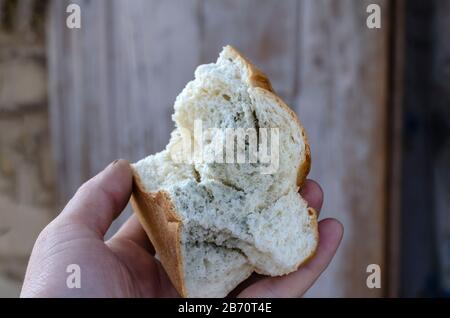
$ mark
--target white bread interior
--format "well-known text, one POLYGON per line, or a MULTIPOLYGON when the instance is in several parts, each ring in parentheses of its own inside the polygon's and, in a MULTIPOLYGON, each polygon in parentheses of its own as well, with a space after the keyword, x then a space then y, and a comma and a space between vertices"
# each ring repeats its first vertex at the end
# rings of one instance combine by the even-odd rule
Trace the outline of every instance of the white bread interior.
MULTIPOLYGON (((254 271, 271 276, 284 275, 296 270, 302 263, 313 255, 318 243, 317 220, 316 212, 297 193, 310 169, 310 152, 305 133, 295 114, 273 91, 268 79, 239 53, 228 45, 222 51, 216 63, 199 66, 195 73, 195 79, 188 83, 176 100, 173 118, 176 127, 165 150, 133 164, 134 182, 132 201, 134 209, 153 244, 162 263, 178 292, 185 297, 224 297, 254 271), (215 163, 195 162, 191 164, 174 162, 174 154, 184 156, 179 152, 182 133, 188 130, 193 136, 194 120, 202 120, 203 129, 212 128, 279 128, 279 166, 275 173, 261 174, 261 163, 215 163)), ((212 153, 215 145, 213 137, 205 134, 203 138, 204 152, 212 153)))

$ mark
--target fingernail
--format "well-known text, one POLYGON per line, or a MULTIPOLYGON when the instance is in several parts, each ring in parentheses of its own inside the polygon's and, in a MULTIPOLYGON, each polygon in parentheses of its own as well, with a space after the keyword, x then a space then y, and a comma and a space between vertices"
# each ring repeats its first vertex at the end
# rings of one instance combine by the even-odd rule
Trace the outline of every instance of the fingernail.
POLYGON ((105 167, 105 171, 106 170, 113 167, 114 166, 118 163, 120 159, 115 159, 117 160, 112 161, 110 164, 105 167))

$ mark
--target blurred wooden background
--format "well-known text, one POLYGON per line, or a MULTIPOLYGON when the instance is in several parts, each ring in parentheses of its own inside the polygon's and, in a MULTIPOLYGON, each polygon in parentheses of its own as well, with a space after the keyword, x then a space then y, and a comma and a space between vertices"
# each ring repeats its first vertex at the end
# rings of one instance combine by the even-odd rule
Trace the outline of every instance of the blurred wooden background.
POLYGON ((0 297, 10 297, 18 295, 30 252, 37 235, 42 229, 57 213, 57 193, 55 183, 55 168, 51 148, 49 114, 48 108, 46 52, 45 37, 45 21, 46 1, 10 1, 0 0, 0 297))
MULTIPOLYGON (((319 181, 326 193, 321 217, 336 217, 345 224, 344 241, 333 263, 308 294, 312 296, 341 297, 417 296, 422 293, 431 273, 438 266, 445 275, 446 268, 436 264, 449 264, 442 244, 440 253, 434 248, 436 240, 449 240, 450 226, 435 227, 437 215, 448 215, 447 185, 444 172, 448 172, 449 145, 448 136, 449 85, 450 53, 445 36, 449 30, 450 5, 444 0, 423 1, 417 0, 281 0, 95 0, 60 1, 21 0, 14 13, 22 23, 10 23, 5 12, 13 1, 0 0, 4 28, 0 33, 0 168, 0 199, 11 203, 0 203, 0 280, 0 294, 5 283, 19 282, 34 237, 85 180, 119 157, 134 161, 164 148, 173 127, 170 117, 175 97, 192 77, 197 64, 214 62, 223 45, 232 44, 269 75, 275 89, 296 112, 306 128, 312 148, 312 169, 310 177, 319 181), (366 8, 373 2, 382 7, 382 28, 374 31, 366 27, 366 8), (66 28, 66 7, 71 2, 81 6, 82 28, 78 30, 66 28), (368 289, 366 285, 366 267, 370 264, 381 265, 383 283, 381 289, 368 289), (1 71, 8 69, 14 75, 30 61, 42 67, 43 77, 30 77, 31 71, 23 72, 25 79, 12 80, 1 71), (4 96, 25 96, 42 83, 44 95, 26 102, 8 101, 4 96), (4 86, 11 81, 20 87, 14 95, 4 86), (40 27, 41 11, 46 11, 46 33, 40 27), (15 246, 25 230, 28 234, 19 250, 15 246), (431 155, 427 150, 428 140, 440 140, 433 144, 431 155), (424 208, 440 206, 435 214, 424 208), (42 202, 35 197, 39 192, 47 199, 42 202), (10 205, 23 212, 10 213, 10 205), (440 126, 438 132, 429 128, 436 123, 440 126), (23 220, 33 220, 26 230, 23 220), (424 77, 430 80, 428 85, 422 85, 424 77)), ((113 232, 130 213, 129 209, 113 226, 113 232)))

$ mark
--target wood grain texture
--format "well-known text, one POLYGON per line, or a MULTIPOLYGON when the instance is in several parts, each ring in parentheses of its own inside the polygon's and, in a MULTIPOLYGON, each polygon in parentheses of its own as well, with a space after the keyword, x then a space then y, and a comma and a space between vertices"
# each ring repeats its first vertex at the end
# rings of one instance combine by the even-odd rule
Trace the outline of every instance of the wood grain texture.
MULTIPOLYGON (((358 1, 346 0, 338 1, 302 1, 299 35, 301 42, 299 80, 300 89, 298 111, 309 135, 312 152, 312 177, 320 182, 325 192, 323 215, 337 218, 344 224, 345 232, 341 248, 331 266, 309 293, 313 296, 344 296, 375 297, 383 295, 383 289, 368 289, 366 285, 366 268, 368 264, 379 264, 384 272, 384 251, 386 141, 387 70, 388 28, 385 23, 380 30, 371 30, 366 27, 366 6, 373 1, 358 1)), ((375 1, 382 6, 383 24, 389 20, 387 1, 375 1)))
POLYGON ((401 265, 400 295, 404 297, 425 297, 448 296, 450 288, 449 219, 449 186, 448 177, 450 173, 450 92, 449 88, 450 78, 450 44, 448 40, 448 32, 450 28, 450 2, 443 0, 424 1, 416 0, 409 0, 406 5, 405 84, 404 113, 403 172, 402 192, 401 265))
MULTIPOLYGON (((117 157, 135 161, 149 154, 162 150, 168 140, 172 125, 170 116, 175 98, 186 82, 191 79, 194 70, 199 61, 198 44, 199 31, 197 21, 198 1, 171 0, 167 1, 153 1, 135 0, 131 4, 127 1, 96 1, 81 0, 74 2, 80 5, 82 12, 82 28, 78 30, 68 29, 65 25, 67 1, 52 1, 49 25, 50 86, 52 123, 52 129, 62 202, 68 200, 80 185, 117 157)), ((130 214, 130 208, 114 223, 109 234, 115 231, 130 214)))
POLYGON ((13 1, 0 1, 0 297, 17 297, 20 292, 29 256, 39 232, 56 216, 57 207, 56 203, 55 170, 52 159, 47 101, 45 50, 44 36, 40 22, 44 20, 44 14, 33 10, 39 0, 13 1))
POLYGON ((28 31, 28 30, 31 26, 31 21, 33 13, 33 4, 34 0, 23 0, 18 2, 16 10, 16 16, 14 22, 15 24, 14 29, 20 32, 28 31))
POLYGON ((400 285, 401 223, 401 194, 402 172, 403 118, 404 87, 405 65, 405 16, 406 0, 397 0, 390 5, 392 19, 392 23, 390 27, 390 48, 389 69, 390 85, 389 83, 390 97, 388 107, 387 124, 389 125, 387 138, 388 150, 387 180, 388 200, 386 223, 386 243, 385 248, 387 271, 383 281, 386 285, 386 295, 390 297, 400 297, 400 285))
POLYGON ((434 180, 433 185, 434 191, 433 200, 435 223, 436 228, 435 231, 436 241, 440 243, 437 248, 438 260, 438 267, 440 286, 445 293, 450 293, 450 208, 450 139, 447 138, 447 143, 443 145, 443 148, 436 159, 436 163, 433 170, 433 174, 434 180))
POLYGON ((427 295, 436 269, 436 250, 434 233, 433 202, 433 182, 432 178, 433 172, 432 132, 430 118, 434 103, 430 103, 430 92, 432 85, 432 60, 433 44, 431 37, 433 30, 434 2, 430 1, 408 0, 406 8, 406 25, 405 62, 407 66, 405 70, 404 121, 402 172, 404 177, 402 181, 402 214, 401 241, 402 247, 400 256, 401 260, 400 293, 402 297, 418 297, 427 295))
MULTIPOLYGON (((0 10, 3 12, 5 9, 5 2, 7 1, 3 0, 0 0, 0 10)), ((3 25, 4 15, 5 14, 1 14, 0 17, 0 25, 3 25)))
POLYGON ((81 0, 77 2, 82 9, 82 29, 73 31, 65 27, 65 9, 69 1, 53 1, 49 26, 50 40, 49 44, 51 97, 53 132, 62 196, 64 200, 71 196, 81 183, 117 157, 134 161, 150 153, 161 150, 168 140, 172 125, 170 116, 176 95, 191 78, 195 67, 199 62, 197 45, 191 45, 198 42, 198 26, 196 21, 197 1, 151 1, 135 0, 132 5, 124 1, 95 1, 81 0))
POLYGON ((433 34, 435 38, 432 63, 432 97, 431 122, 430 126, 434 128, 431 138, 432 144, 432 150, 434 166, 433 171, 433 194, 434 220, 437 246, 439 279, 442 295, 450 295, 450 43, 448 40, 448 36, 450 29, 450 2, 443 0, 435 0, 435 12, 433 28, 433 34))
POLYGON ((200 44, 202 48, 202 63, 214 61, 223 46, 229 44, 235 47, 249 57, 253 63, 261 68, 268 76, 271 81, 276 92, 291 105, 295 102, 294 97, 297 89, 296 72, 298 43, 297 30, 299 1, 293 0, 274 1, 270 0, 249 0, 245 1, 235 0, 214 0, 203 2, 201 15, 202 35, 200 44))

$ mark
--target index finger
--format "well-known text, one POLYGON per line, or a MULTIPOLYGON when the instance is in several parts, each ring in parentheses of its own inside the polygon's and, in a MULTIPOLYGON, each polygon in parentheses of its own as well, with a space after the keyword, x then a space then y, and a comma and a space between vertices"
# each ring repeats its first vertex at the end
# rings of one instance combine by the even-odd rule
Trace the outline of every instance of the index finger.
POLYGON ((303 265, 296 271, 285 276, 275 277, 268 277, 260 280, 243 290, 238 297, 300 297, 306 292, 325 269, 331 261, 341 241, 343 233, 343 226, 339 221, 332 219, 326 219, 319 223, 320 242, 315 255, 310 261, 303 265))
POLYGON ((131 194, 132 188, 132 173, 128 162, 124 160, 115 161, 93 178, 88 181, 80 187, 74 196, 69 202, 61 213, 55 220, 56 222, 79 224, 85 226, 96 233, 96 235, 102 238, 115 218, 120 214, 127 204, 131 194))

